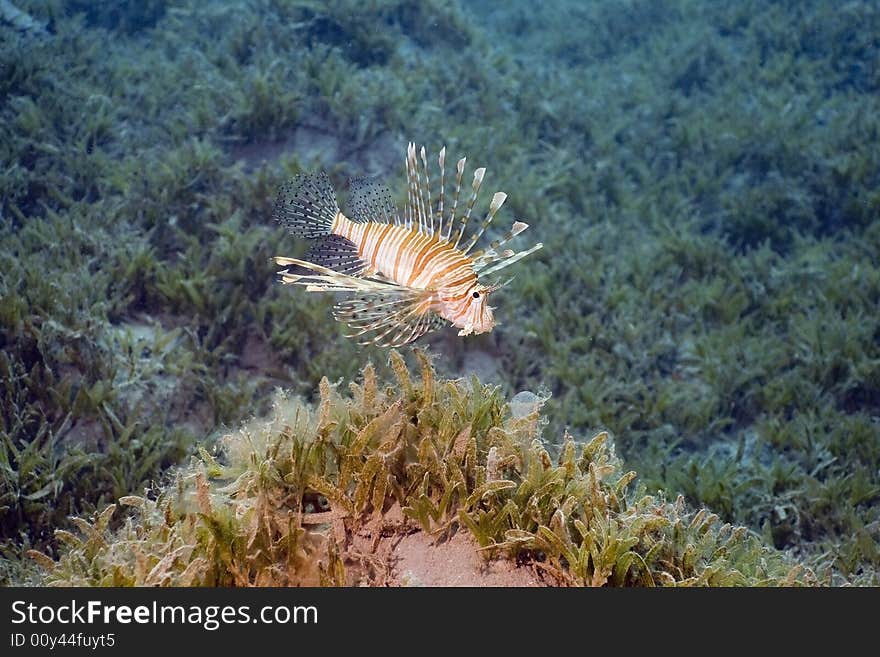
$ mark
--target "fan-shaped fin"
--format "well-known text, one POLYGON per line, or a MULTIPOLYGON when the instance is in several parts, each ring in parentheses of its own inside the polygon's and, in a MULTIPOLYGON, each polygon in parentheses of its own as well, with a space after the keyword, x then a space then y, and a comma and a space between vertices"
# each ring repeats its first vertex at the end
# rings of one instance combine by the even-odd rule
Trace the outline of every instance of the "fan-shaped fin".
POLYGON ((386 223, 397 223, 397 213, 389 189, 375 178, 363 177, 350 180, 349 187, 349 199, 347 207, 350 214, 349 218, 353 221, 361 223, 375 222, 386 223))
POLYGON ((355 276, 361 276, 367 268, 367 264, 359 257, 356 245, 344 237, 337 235, 329 235, 313 245, 304 257, 306 261, 320 265, 339 273, 355 276))

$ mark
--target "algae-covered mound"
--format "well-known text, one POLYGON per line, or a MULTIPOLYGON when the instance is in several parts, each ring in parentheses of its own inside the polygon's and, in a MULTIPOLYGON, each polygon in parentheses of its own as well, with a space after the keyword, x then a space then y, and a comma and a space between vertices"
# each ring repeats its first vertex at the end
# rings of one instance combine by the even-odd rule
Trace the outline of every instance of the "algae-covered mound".
POLYGON ((546 583, 584 585, 773 585, 817 583, 816 576, 742 527, 723 524, 709 510, 689 510, 680 498, 672 503, 634 487, 635 472, 623 472, 608 435, 603 432, 582 443, 566 435, 558 454, 552 457, 541 437, 540 396, 528 408, 519 395, 513 414, 497 388, 476 380, 437 380, 428 356, 416 350, 421 372, 413 377, 401 354, 391 352, 394 385, 382 385, 370 364, 363 369, 361 383, 351 383, 346 394, 323 379, 317 409, 278 391, 270 418, 253 420, 220 439, 215 456, 205 450, 157 494, 119 499, 126 512, 120 524, 115 504, 90 521, 76 519, 77 533, 59 530, 57 536, 66 547, 58 561, 36 552, 30 554, 46 568, 45 583, 57 585, 193 585, 218 586, 394 583, 387 575, 394 567, 374 549, 383 536, 422 533, 431 537, 428 550, 461 533, 470 533, 484 555, 516 558, 546 583))

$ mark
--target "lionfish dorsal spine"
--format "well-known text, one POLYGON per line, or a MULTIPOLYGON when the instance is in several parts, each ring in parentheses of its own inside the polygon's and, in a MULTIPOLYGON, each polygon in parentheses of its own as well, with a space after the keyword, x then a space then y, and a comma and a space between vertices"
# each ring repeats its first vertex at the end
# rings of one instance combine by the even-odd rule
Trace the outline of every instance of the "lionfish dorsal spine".
POLYGON ((474 262, 475 270, 479 271, 479 269, 503 257, 508 257, 514 254, 512 250, 498 251, 502 246, 506 244, 529 227, 527 223, 519 221, 515 221, 511 229, 500 240, 493 240, 490 244, 488 249, 483 249, 473 253, 470 255, 474 262))
POLYGON ((442 240, 443 236, 443 222, 444 200, 445 174, 445 157, 446 149, 444 145, 440 150, 438 158, 438 163, 440 171, 438 206, 437 214, 439 223, 437 233, 442 240))
POLYGON ((429 235, 434 235, 434 218, 430 179, 425 147, 423 145, 420 150, 420 158, 422 163, 425 179, 425 194, 426 210, 427 220, 431 223, 425 225, 430 228, 429 235))
POLYGON ((469 222, 474 207, 476 203, 485 173, 485 167, 480 167, 474 171, 472 183, 472 192, 465 213, 459 220, 459 228, 456 240, 454 244, 454 248, 458 248, 459 243, 469 222))
POLYGON ((450 210, 448 231, 445 240, 447 242, 451 242, 452 233, 455 228, 455 220, 459 202, 466 157, 462 157, 457 163, 456 168, 456 181, 451 210, 450 210))
POLYGON ((507 198, 507 194, 503 192, 496 192, 494 195, 487 213, 479 227, 462 250, 462 254, 468 254, 485 232, 488 227, 491 223, 495 215, 507 198))
MULTIPOLYGON (((434 234, 429 227, 430 197, 427 188, 427 166, 425 170, 426 182, 423 186, 421 178, 415 143, 409 142, 407 150, 406 166, 408 182, 408 201, 409 209, 408 214, 411 221, 409 229, 415 228, 421 234, 434 234)), ((422 156, 424 159, 424 148, 422 148, 422 156)))
POLYGON ((479 271, 479 276, 486 276, 501 270, 517 262, 523 258, 543 248, 543 243, 538 243, 531 248, 524 251, 517 252, 509 255, 503 255, 501 259, 487 269, 479 271))

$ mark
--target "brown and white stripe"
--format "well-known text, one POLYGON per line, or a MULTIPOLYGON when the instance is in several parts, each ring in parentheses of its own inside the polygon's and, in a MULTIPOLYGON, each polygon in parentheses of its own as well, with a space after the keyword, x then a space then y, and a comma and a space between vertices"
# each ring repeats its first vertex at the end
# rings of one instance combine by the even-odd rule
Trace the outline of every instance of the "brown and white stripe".
POLYGON ((437 235, 425 234, 402 225, 385 224, 376 222, 362 223, 353 222, 340 212, 333 224, 332 233, 346 238, 357 246, 358 255, 368 266, 368 270, 379 272, 396 283, 412 288, 427 290, 437 290, 444 287, 453 288, 471 287, 477 282, 477 276, 473 268, 473 260, 437 235))
POLYGON ((460 328, 459 336, 490 331, 496 324, 487 298, 500 284, 485 285, 479 277, 501 270, 542 247, 541 243, 520 253, 500 248, 528 227, 518 220, 504 237, 491 243, 487 248, 470 253, 508 197, 502 192, 495 192, 485 216, 471 236, 462 241, 476 203, 486 168, 475 169, 468 200, 459 204, 465 161, 462 157, 456 165, 451 203, 445 204, 445 148, 439 152, 439 195, 433 203, 425 149, 409 145, 407 151, 408 202, 402 216, 393 211, 388 191, 363 180, 353 182, 350 218, 340 211, 327 174, 300 174, 281 189, 275 210, 275 218, 297 236, 318 241, 305 260, 276 256, 277 264, 295 268, 281 271, 281 282, 299 284, 314 292, 350 292, 356 295, 336 304, 334 316, 345 323, 365 342, 396 346, 410 342, 447 321, 460 328))

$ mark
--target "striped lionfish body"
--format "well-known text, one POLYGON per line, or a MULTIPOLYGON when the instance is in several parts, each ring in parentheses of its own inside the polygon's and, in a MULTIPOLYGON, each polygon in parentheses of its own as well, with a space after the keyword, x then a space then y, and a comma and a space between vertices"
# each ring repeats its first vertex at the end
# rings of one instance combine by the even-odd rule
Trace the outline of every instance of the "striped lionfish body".
POLYGON ((542 243, 520 252, 500 248, 529 226, 517 220, 505 237, 476 252, 471 252, 507 197, 503 192, 496 192, 479 227, 468 239, 462 239, 477 200, 486 169, 475 169, 468 202, 459 203, 466 158, 457 161, 454 189, 450 203, 445 198, 445 147, 439 153, 439 189, 435 205, 424 146, 417 157, 416 145, 410 143, 407 152, 408 199, 403 216, 397 215, 387 188, 368 180, 351 181, 349 217, 341 212, 327 174, 301 174, 280 189, 273 216, 298 237, 317 240, 303 260, 276 256, 275 262, 285 268, 280 273, 282 283, 304 285, 308 291, 352 293, 333 307, 336 319, 346 323, 363 344, 374 343, 383 346, 402 346, 449 322, 460 329, 459 336, 489 332, 496 325, 488 296, 504 284, 486 284, 483 277, 500 270, 541 248, 542 243))

